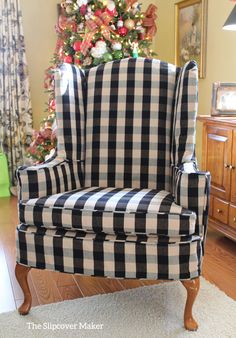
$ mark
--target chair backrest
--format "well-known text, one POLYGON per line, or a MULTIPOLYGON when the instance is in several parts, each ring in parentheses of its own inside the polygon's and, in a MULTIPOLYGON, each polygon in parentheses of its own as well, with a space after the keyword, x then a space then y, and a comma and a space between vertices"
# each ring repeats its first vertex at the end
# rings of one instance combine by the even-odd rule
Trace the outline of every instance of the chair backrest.
POLYGON ((59 150, 64 157, 70 160, 85 160, 85 186, 148 188, 170 190, 171 167, 177 164, 190 161, 194 158, 195 124, 197 108, 197 68, 195 62, 189 62, 182 69, 171 64, 154 59, 136 58, 130 58, 111 62, 92 68, 86 74, 74 66, 64 64, 56 77, 56 98, 57 120, 59 129, 58 140, 59 150))

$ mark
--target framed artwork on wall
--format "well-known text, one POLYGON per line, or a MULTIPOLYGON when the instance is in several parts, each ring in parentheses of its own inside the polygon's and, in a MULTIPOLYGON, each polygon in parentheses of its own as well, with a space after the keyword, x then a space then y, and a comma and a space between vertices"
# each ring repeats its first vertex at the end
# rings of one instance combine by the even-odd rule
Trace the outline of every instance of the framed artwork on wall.
POLYGON ((212 101, 211 114, 214 115, 218 115, 235 116, 236 114, 236 83, 232 83, 214 82, 212 88, 212 101))
POLYGON ((175 63, 179 66, 183 66, 186 62, 190 60, 194 60, 197 62, 199 70, 199 77, 204 79, 206 71, 206 35, 207 13, 207 0, 185 0, 175 4, 175 63))

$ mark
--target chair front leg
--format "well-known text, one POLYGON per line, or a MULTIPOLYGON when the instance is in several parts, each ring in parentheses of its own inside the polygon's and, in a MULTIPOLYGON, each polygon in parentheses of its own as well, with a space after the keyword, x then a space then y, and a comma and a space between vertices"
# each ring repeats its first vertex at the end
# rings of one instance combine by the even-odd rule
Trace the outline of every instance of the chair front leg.
POLYGON ((18 282, 23 292, 24 296, 24 301, 20 307, 18 309, 19 314, 22 315, 26 315, 29 313, 31 306, 32 302, 32 298, 28 283, 27 278, 28 272, 29 272, 31 268, 17 263, 15 269, 15 275, 18 282))
POLYGON ((194 319, 192 313, 192 307, 198 293, 200 285, 200 279, 199 277, 194 279, 181 281, 187 291, 187 297, 184 314, 184 325, 186 329, 190 331, 194 331, 197 330, 198 326, 197 322, 194 319))

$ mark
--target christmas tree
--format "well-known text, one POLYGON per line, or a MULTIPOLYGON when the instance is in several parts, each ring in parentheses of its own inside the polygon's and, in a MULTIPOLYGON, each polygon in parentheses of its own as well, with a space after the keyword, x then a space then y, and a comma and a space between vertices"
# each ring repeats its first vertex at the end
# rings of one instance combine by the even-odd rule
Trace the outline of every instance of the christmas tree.
POLYGON ((55 109, 53 71, 63 62, 74 64, 81 68, 86 69, 114 60, 130 57, 153 57, 154 54, 151 48, 152 39, 156 32, 156 6, 151 4, 145 12, 141 12, 141 4, 135 0, 64 0, 60 5, 58 22, 56 26, 56 31, 58 35, 57 43, 51 66, 46 71, 44 87, 49 94, 47 110, 48 116, 43 120, 41 129, 33 135, 34 139, 29 149, 29 156, 38 162, 42 162, 45 158, 56 145, 55 116, 55 109))

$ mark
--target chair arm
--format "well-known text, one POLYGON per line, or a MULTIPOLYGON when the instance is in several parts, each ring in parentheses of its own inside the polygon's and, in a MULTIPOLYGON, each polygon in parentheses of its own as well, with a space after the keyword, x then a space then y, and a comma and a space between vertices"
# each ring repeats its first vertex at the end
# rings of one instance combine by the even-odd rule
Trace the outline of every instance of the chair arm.
POLYGON ((83 162, 68 161, 57 157, 58 158, 52 158, 46 162, 40 165, 32 166, 28 167, 22 166, 17 169, 17 175, 19 191, 19 200, 27 200, 33 198, 38 198, 79 188, 83 186, 84 180, 84 175, 83 162))
MULTIPOLYGON (((174 195, 175 203, 190 210, 195 212, 197 216, 197 226, 200 234, 202 231, 202 226, 207 226, 208 211, 209 205, 210 178, 210 172, 199 171, 194 161, 189 163, 185 163, 178 166, 174 167, 173 172, 173 191, 174 195)), ((204 232, 207 231, 205 227, 204 232)))

